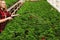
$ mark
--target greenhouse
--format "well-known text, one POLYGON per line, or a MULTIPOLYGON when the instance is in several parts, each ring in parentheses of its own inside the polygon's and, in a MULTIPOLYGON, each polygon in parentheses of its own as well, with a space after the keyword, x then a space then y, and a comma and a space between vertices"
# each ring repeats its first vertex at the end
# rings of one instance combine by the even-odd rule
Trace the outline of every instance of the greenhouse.
MULTIPOLYGON (((7 8, 7 12, 10 13, 10 17, 9 15, 10 19, 8 17, 7 15, 7 18, 7 19, 9 19, 10 20, 8 20, 5 22, 9 21, 8 22, 5 27, 4 29, 0 34, 0 40, 60 40, 60 0, 4 0, 6 3, 7 8), (16 15, 14 14, 20 14, 17 16, 12 17, 11 15, 16 15)), ((6 11, 1 12, 1 8, 0 10, 0 14, 6 12, 6 11)), ((0 21, 2 21, 4 19, 5 21, 6 18, 4 18, 2 19, 0 19, 0 21)), ((5 23, 4 21, 2 22, 0 22, 0 25, 4 22, 5 23)), ((1 1, 0 3, 5 3, 1 1)), ((0 27, 0 31, 1 31, 1 27, 0 27)), ((3 7, 2 4, 1 7, 3 7)), ((4 26, 3 24, 2 27, 4 26)), ((4 14, 3 16, 4 17, 4 14)), ((5 16, 6 17, 6 15, 5 16)))
POLYGON ((60 12, 60 0, 47 0, 50 4, 60 12))

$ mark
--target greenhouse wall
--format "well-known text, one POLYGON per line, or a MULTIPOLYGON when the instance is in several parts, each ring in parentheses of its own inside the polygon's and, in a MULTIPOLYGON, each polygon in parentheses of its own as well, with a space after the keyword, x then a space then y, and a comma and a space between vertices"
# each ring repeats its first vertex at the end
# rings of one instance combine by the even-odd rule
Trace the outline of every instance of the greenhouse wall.
POLYGON ((60 0, 47 0, 48 2, 49 3, 60 12, 60 0))
POLYGON ((24 0, 27 1, 40 1, 38 0, 24 0))

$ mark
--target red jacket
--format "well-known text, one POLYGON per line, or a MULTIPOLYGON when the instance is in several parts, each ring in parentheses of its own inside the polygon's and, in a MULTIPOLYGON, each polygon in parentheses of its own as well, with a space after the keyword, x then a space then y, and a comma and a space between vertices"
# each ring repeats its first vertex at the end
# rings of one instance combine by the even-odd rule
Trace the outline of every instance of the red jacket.
MULTIPOLYGON (((0 20, 5 18, 5 14, 7 17, 12 16, 8 13, 10 12, 4 11, 0 9, 0 20)), ((7 20, 6 22, 0 23, 0 32, 2 32, 2 29, 3 31, 7 23, 7 20)))

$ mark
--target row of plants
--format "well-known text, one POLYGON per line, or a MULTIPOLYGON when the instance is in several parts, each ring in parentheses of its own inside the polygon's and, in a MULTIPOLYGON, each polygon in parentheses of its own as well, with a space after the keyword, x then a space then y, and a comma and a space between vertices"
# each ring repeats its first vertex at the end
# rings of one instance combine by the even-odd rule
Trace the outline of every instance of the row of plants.
POLYGON ((19 0, 5 0, 8 8, 17 2, 19 0))
POLYGON ((0 34, 1 36, 0 35, 0 40, 60 40, 60 14, 59 16, 60 13, 50 5, 47 1, 43 0, 42 1, 36 2, 26 2, 17 12, 17 14, 20 14, 20 16, 13 18, 13 20, 8 23, 4 31, 0 34))

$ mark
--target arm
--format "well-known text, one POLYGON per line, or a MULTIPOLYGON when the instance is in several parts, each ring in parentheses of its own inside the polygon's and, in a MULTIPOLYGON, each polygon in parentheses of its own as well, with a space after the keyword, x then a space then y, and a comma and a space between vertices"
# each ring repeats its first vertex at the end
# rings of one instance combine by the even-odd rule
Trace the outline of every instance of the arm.
POLYGON ((14 17, 19 16, 19 14, 15 14, 8 12, 7 16, 8 14, 8 18, 10 15, 10 17, 14 17))
POLYGON ((19 15, 20 14, 16 14, 14 15, 10 15, 12 16, 4 19, 0 19, 0 23, 6 22, 7 20, 11 20, 13 16, 14 17, 19 15))
POLYGON ((11 20, 13 18, 9 17, 8 18, 2 19, 0 19, 0 23, 6 22, 7 20, 11 20))

